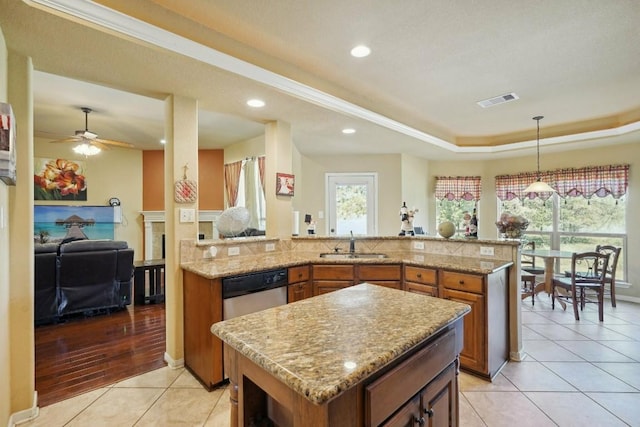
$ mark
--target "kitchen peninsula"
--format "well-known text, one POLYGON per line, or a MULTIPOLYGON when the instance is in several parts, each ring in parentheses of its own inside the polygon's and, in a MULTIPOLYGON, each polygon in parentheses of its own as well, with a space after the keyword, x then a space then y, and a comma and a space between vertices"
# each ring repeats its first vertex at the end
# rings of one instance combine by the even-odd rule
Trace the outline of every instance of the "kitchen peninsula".
POLYGON ((458 425, 458 355, 462 347, 462 317, 471 310, 468 305, 365 283, 313 298, 216 323, 210 330, 225 342, 225 369, 231 381, 231 427, 242 426, 269 420, 280 426, 376 426, 386 421, 390 425, 409 425, 431 416, 436 425, 458 425))
POLYGON ((228 376, 223 369, 223 348, 221 340, 210 333, 210 325, 223 320, 222 282, 227 278, 236 275, 284 268, 288 270, 288 303, 366 282, 464 303, 471 306, 471 312, 464 318, 464 347, 460 355, 460 367, 466 371, 490 380, 498 373, 507 360, 520 360, 519 275, 513 265, 518 253, 518 245, 512 242, 447 240, 435 238, 366 237, 357 239, 356 253, 384 253, 384 258, 333 259, 320 257, 320 253, 333 252, 333 248, 349 246, 348 239, 315 237, 286 240, 273 239, 235 240, 200 242, 183 241, 181 249, 184 293, 184 308, 185 365, 210 391, 228 376), (479 256, 480 247, 493 248, 494 257, 479 256), (226 256, 230 248, 241 253, 237 256, 226 256), (210 255, 211 251, 217 253, 214 260, 210 255), (418 244, 423 247, 416 250, 418 244))

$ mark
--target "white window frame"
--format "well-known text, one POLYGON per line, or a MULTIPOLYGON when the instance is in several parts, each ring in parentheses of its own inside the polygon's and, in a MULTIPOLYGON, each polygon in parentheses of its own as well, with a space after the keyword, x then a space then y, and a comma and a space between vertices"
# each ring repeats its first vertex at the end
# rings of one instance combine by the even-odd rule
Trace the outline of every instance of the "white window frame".
POLYGON ((356 172, 352 173, 325 173, 325 211, 327 215, 325 226, 325 235, 334 235, 329 231, 336 228, 335 193, 335 185, 344 183, 359 184, 365 184, 370 187, 367 192, 367 236, 377 236, 378 232, 378 172, 356 172))

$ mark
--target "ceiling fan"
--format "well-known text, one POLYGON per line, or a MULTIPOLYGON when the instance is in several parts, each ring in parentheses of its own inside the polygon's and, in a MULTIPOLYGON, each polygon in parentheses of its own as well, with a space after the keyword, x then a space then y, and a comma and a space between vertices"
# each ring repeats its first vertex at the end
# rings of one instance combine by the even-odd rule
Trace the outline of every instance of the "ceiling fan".
POLYGON ((132 144, 124 142, 99 138, 97 134, 92 132, 88 128, 88 114, 92 112, 92 109, 87 107, 81 107, 81 109, 85 115, 85 130, 76 130, 75 135, 64 139, 52 141, 52 143, 71 142, 76 142, 80 144, 73 149, 78 153, 88 155, 96 154, 103 149, 109 149, 109 146, 113 146, 125 148, 135 148, 132 144))

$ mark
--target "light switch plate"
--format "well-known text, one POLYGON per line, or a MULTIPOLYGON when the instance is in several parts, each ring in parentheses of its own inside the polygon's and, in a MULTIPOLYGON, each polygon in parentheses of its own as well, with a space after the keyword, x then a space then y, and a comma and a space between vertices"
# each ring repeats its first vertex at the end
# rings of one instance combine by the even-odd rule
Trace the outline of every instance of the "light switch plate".
POLYGON ((229 247, 228 250, 228 256, 240 255, 240 248, 238 247, 229 247))
POLYGON ((179 222, 182 223, 191 223, 195 222, 195 211, 194 209, 184 208, 180 208, 179 211, 179 222))
POLYGON ((414 250, 415 249, 424 249, 424 242, 419 242, 417 241, 413 243, 414 250))
POLYGON ((275 249, 275 244, 273 243, 266 243, 265 247, 265 251, 274 251, 275 249))

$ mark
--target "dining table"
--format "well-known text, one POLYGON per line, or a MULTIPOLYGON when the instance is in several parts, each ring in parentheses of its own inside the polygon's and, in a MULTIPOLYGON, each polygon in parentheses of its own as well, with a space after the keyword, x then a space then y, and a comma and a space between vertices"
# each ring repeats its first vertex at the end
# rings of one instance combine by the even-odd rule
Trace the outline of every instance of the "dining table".
POLYGON ((523 250, 521 255, 543 258, 545 265, 544 281, 535 284, 533 292, 536 295, 543 291, 551 296, 553 283, 555 263, 556 259, 571 259, 573 255, 573 252, 567 251, 544 249, 537 249, 535 250, 523 250))

